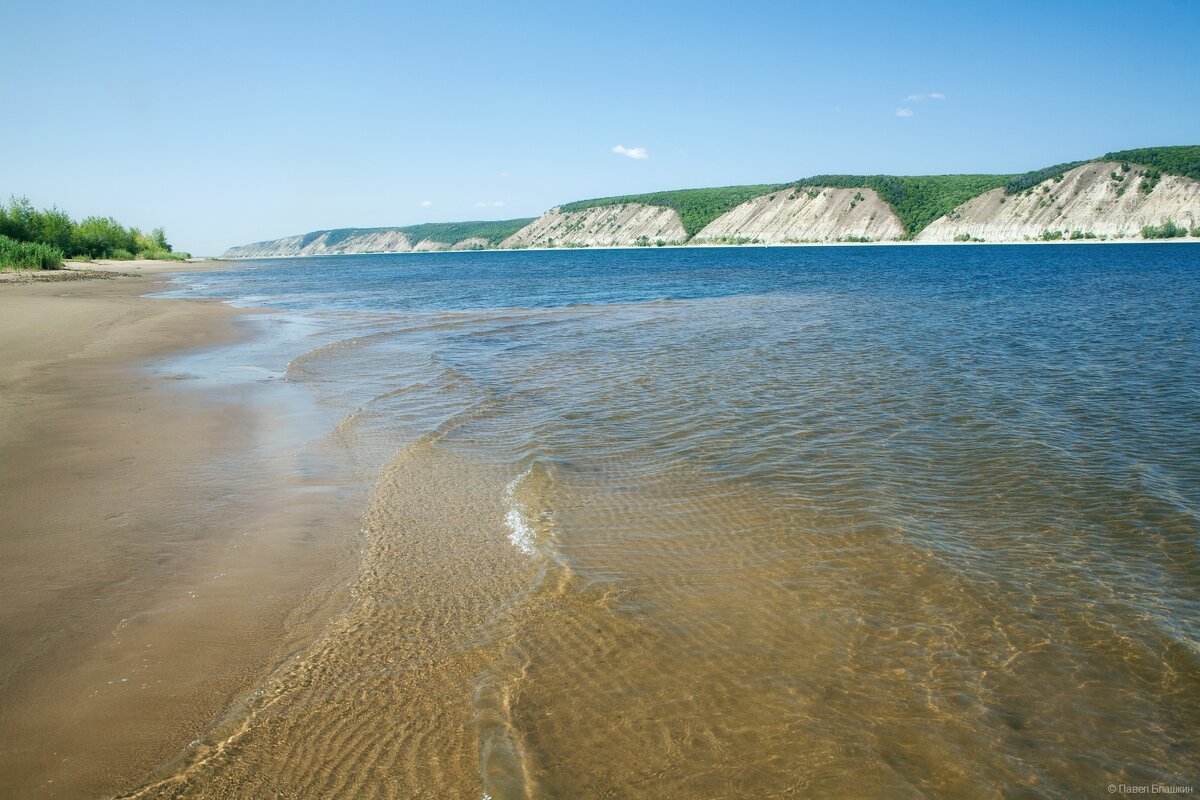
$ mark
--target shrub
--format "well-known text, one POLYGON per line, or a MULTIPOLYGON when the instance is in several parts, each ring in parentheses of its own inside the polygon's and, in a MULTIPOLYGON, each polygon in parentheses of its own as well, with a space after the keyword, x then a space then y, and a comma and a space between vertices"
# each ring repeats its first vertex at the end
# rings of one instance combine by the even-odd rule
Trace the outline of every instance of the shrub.
POLYGON ((1044 241, 1052 241, 1061 240, 1063 237, 1063 232, 1059 230, 1050 231, 1049 229, 1042 232, 1040 238, 1044 241))
POLYGON ((162 228, 156 228, 147 235, 135 228, 126 228, 110 217, 90 217, 77 224, 66 212, 55 207, 39 211, 33 207, 28 198, 13 196, 6 206, 0 206, 0 234, 18 242, 41 243, 59 251, 67 257, 141 257, 170 258, 172 249, 162 228))
POLYGON ((0 269, 26 269, 49 270, 60 269, 63 264, 63 254, 61 250, 52 246, 37 242, 18 241, 4 235, 0 235, 0 269))
POLYGON ((85 219, 77 225, 72 237, 72 250, 74 254, 86 255, 92 258, 119 258, 118 252, 128 253, 127 258, 132 258, 132 254, 137 248, 136 234, 131 230, 127 230, 111 217, 98 217, 93 216, 85 219))
POLYGON ((1139 186, 1139 190, 1147 195, 1151 193, 1161 179, 1161 171, 1153 166, 1149 166, 1145 171, 1139 186))
POLYGON ((712 237, 702 240, 708 244, 736 245, 753 244, 762 244, 762 240, 753 237, 726 235, 716 237, 712 237))
POLYGON ((1142 228, 1141 234, 1144 239, 1159 239, 1176 238, 1186 236, 1188 232, 1186 227, 1176 225, 1172 220, 1168 220, 1159 226, 1146 226, 1142 228))
POLYGON ((32 206, 28 198, 15 196, 10 199, 8 206, 0 209, 0 234, 16 241, 35 241, 37 224, 36 217, 37 212, 32 206))
POLYGON ((53 207, 50 209, 40 212, 35 240, 57 248, 65 253, 69 252, 72 237, 75 227, 74 221, 65 212, 53 207))
POLYGON ((16 241, 31 242, 41 242, 66 252, 69 248, 71 234, 74 228, 74 223, 69 216, 56 208, 40 211, 35 210, 27 197, 12 197, 6 207, 0 207, 0 234, 16 241))

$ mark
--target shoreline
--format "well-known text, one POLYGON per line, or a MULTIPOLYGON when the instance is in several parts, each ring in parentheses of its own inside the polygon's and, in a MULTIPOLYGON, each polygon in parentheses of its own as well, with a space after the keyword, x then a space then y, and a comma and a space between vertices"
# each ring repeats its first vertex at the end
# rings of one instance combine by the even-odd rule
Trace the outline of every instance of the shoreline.
POLYGON ((251 261, 352 256, 415 255, 481 253, 553 252, 587 250, 664 250, 725 248, 732 249, 776 248, 871 247, 903 247, 922 246, 926 247, 1060 245, 1200 244, 1200 237, 1177 237, 1165 239, 1099 239, 960 242, 930 242, 904 241, 775 243, 717 244, 671 244, 660 247, 653 245, 599 245, 572 247, 489 248, 454 250, 450 249, 417 251, 353 252, 319 254, 242 257, 218 256, 208 260, 221 263, 233 263, 251 261))
POLYGON ((85 261, 67 260, 61 268, 44 270, 16 270, 0 269, 0 286, 42 283, 58 283, 85 280, 112 280, 120 278, 142 278, 165 281, 161 276, 176 273, 205 271, 226 268, 219 260, 206 258, 183 261, 135 260, 127 261, 107 260, 85 261))
MULTIPOLYGON (((0 639, 0 796, 113 796, 152 779, 241 705, 274 669, 307 642, 344 601, 345 585, 358 567, 353 548, 361 490, 348 478, 335 446, 311 438, 317 431, 300 423, 297 395, 260 381, 209 384, 171 371, 172 358, 221 348, 253 346, 256 313, 211 300, 145 297, 164 283, 161 274, 224 266, 219 263, 138 262, 138 275, 105 280, 0 283, 0 386, 0 506, 6 519, 0 542, 0 639)), ((128 274, 128 262, 88 266, 128 274)))

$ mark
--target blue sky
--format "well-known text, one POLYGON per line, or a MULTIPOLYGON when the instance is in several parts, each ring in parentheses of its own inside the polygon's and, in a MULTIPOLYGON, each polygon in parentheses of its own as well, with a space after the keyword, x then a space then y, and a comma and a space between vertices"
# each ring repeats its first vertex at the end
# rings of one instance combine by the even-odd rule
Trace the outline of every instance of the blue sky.
POLYGON ((431 3, 349 2, 23 2, 0 0, 6 67, 0 82, 0 194, 27 194, 38 206, 56 204, 78 217, 100 213, 143 228, 163 225, 178 248, 213 255, 232 245, 322 228, 532 216, 568 200, 661 189, 784 181, 824 172, 874 173, 1017 172, 1134 146, 1200 143, 1200 56, 1194 2, 859 2, 431 3))

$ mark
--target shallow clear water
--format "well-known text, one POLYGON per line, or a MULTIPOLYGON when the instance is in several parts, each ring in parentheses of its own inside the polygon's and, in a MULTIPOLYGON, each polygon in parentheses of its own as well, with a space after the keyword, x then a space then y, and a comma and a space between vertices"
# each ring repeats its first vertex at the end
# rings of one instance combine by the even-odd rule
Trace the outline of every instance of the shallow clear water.
POLYGON ((1200 743, 1200 247, 1179 245, 687 249, 409 254, 233 263, 229 271, 181 275, 181 292, 285 309, 312 327, 312 348, 286 367, 341 415, 340 438, 379 470, 353 605, 303 658, 264 689, 266 711, 238 729, 238 759, 208 758, 187 776, 194 785, 409 797, 1057 796, 1105 793, 1108 783, 1194 783, 1200 743))

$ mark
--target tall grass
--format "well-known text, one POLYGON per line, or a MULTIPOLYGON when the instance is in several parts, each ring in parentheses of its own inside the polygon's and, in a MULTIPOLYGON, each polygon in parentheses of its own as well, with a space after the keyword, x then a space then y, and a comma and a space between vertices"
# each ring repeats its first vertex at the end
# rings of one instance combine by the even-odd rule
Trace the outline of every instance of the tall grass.
POLYGON ((182 251, 149 250, 137 252, 136 259, 141 260, 180 261, 185 261, 192 257, 190 253, 182 251))
POLYGON ((0 234, 0 269, 56 270, 63 266, 63 252, 56 247, 36 242, 20 242, 0 234))

